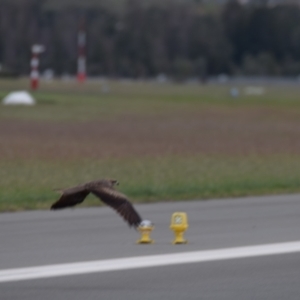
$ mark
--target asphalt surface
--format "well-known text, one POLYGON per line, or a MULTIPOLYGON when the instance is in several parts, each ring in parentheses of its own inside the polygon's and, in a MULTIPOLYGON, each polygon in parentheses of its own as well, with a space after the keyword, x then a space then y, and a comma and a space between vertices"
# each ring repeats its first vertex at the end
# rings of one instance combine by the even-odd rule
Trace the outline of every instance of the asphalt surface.
POLYGON ((51 279, 43 279, 8 283, 0 285, 0 300, 18 299, 29 300, 35 299, 52 300, 74 300, 93 299, 116 300, 120 299, 137 300, 175 299, 182 300, 221 300, 256 300, 260 299, 267 300, 299 300, 300 290, 299 284, 300 272, 299 264, 300 254, 284 255, 237 260, 210 262, 205 263, 152 268, 111 272, 78 276, 62 277, 51 279))
MULTIPOLYGON (((150 219, 156 225, 151 237, 156 241, 153 245, 138 245, 134 242, 139 238, 139 233, 131 229, 109 208, 89 208, 58 211, 42 211, 0 214, 0 270, 43 265, 96 260, 190 251, 194 251, 295 241, 300 241, 300 195, 290 195, 223 200, 197 201, 143 205, 135 205, 137 209, 145 219, 150 219), (172 245, 173 234, 169 229, 171 214, 176 211, 183 211, 187 213, 190 226, 185 236, 190 242, 186 245, 172 245)), ((0 299, 84 299, 167 299, 298 299, 300 295, 300 265, 299 261, 300 253, 210 262, 118 271, 15 282, 0 283, 0 299)))

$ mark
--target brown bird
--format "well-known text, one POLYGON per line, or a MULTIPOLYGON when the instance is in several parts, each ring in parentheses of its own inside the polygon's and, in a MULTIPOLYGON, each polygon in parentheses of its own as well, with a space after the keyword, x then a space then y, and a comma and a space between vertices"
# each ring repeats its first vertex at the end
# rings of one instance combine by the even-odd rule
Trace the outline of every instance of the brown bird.
POLYGON ((129 201, 126 196, 119 192, 114 189, 114 186, 119 184, 117 180, 103 179, 89 182, 82 185, 77 186, 63 190, 61 196, 51 207, 52 210, 60 209, 68 207, 71 207, 83 202, 86 197, 90 192, 99 198, 106 204, 116 210, 130 226, 138 227, 142 220, 140 216, 129 201))

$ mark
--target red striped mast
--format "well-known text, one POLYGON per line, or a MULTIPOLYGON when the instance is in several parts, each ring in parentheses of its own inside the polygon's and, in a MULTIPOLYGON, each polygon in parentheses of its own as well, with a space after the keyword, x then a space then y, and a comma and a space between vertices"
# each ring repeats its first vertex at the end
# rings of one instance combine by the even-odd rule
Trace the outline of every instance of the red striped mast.
POLYGON ((32 90, 36 90, 38 88, 39 84, 39 54, 43 52, 44 52, 45 48, 43 45, 40 45, 36 44, 32 46, 31 51, 32 55, 31 56, 31 61, 30 63, 31 67, 30 80, 31 84, 31 88, 32 90))

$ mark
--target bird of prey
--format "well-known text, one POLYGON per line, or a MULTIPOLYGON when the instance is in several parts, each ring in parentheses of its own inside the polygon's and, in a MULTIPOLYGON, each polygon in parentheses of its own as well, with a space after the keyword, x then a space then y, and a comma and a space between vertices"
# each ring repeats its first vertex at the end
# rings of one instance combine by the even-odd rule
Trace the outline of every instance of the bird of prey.
POLYGON ((117 180, 109 179, 102 179, 93 181, 80 185, 66 189, 61 191, 61 196, 51 207, 52 210, 60 209, 68 207, 71 207, 83 202, 89 193, 91 193, 99 198, 106 204, 116 210, 130 226, 138 227, 142 220, 140 216, 129 201, 126 196, 119 192, 114 189, 114 186, 119 184, 117 180))

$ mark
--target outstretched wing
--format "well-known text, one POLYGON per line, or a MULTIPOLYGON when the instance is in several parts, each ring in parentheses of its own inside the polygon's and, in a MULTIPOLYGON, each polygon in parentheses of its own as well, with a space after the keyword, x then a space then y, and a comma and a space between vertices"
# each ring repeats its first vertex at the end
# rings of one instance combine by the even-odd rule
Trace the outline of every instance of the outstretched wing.
POLYGON ((61 196, 51 207, 51 209, 61 209, 67 207, 71 207, 83 202, 86 197, 89 193, 90 192, 86 190, 84 186, 79 186, 71 188, 62 191, 62 195, 61 196))
POLYGON ((137 227, 140 223, 142 220, 140 216, 129 201, 126 196, 114 190, 107 187, 98 187, 100 186, 93 188, 89 191, 92 193, 96 196, 100 198, 104 203, 111 207, 119 213, 127 223, 131 226, 137 227))

